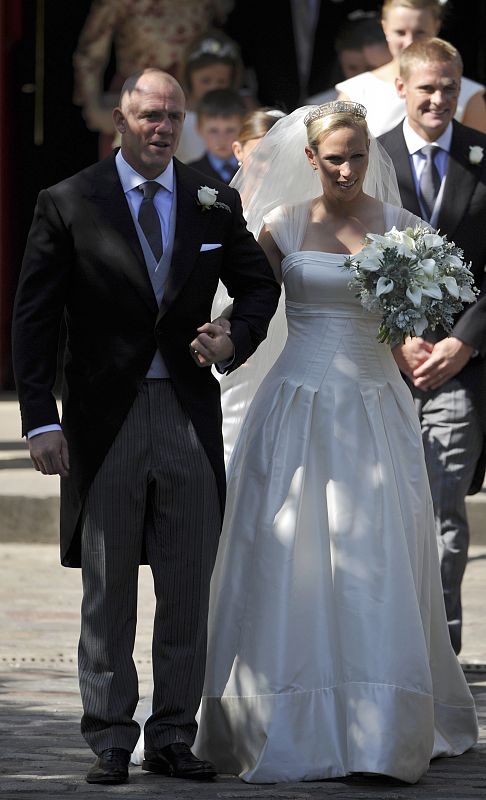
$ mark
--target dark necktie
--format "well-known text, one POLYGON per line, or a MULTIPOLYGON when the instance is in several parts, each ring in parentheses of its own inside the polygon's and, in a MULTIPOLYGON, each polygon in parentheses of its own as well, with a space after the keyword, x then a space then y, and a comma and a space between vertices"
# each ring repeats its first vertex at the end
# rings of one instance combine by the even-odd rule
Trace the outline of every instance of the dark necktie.
POLYGON ((433 210, 436 198, 440 188, 441 180, 435 162, 435 158, 440 148, 432 145, 426 145, 421 149, 421 153, 425 156, 426 162, 420 177, 420 192, 424 208, 427 214, 427 220, 430 220, 433 210))
POLYGON ((221 176, 225 182, 229 183, 234 176, 235 172, 235 168, 232 162, 228 161, 224 162, 221 168, 221 176))
POLYGON ((159 262, 163 252, 162 234, 160 220, 157 210, 154 205, 153 199, 157 191, 161 188, 159 183, 152 181, 148 181, 138 187, 144 196, 139 210, 138 219, 139 223, 150 246, 157 262, 159 262))

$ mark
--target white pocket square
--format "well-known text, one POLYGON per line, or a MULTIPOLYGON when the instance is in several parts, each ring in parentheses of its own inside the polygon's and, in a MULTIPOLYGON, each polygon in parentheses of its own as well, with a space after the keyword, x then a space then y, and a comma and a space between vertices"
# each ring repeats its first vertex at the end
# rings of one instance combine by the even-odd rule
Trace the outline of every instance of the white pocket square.
POLYGON ((206 244, 202 244, 200 248, 200 252, 203 252, 216 249, 221 247, 223 246, 219 243, 210 243, 206 244))

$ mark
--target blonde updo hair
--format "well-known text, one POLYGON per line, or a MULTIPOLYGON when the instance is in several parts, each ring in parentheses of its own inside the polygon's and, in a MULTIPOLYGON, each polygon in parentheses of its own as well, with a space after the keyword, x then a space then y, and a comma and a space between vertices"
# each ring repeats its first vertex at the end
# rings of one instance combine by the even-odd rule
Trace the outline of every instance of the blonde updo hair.
POLYGON ((404 7, 419 11, 430 11, 437 22, 442 22, 444 10, 443 6, 439 0, 384 0, 381 15, 382 21, 386 16, 387 12, 393 8, 404 7))
POLYGON ((370 136, 368 127, 365 118, 348 112, 335 112, 315 119, 310 122, 307 127, 307 138, 308 144, 314 154, 316 154, 320 143, 330 134, 339 129, 344 128, 353 128, 363 131, 368 149, 370 136))

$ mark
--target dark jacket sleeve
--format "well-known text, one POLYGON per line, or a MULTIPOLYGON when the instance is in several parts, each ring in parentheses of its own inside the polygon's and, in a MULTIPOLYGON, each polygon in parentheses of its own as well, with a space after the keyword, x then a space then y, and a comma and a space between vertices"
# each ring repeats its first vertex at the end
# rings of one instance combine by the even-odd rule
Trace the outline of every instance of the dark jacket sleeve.
POLYGON ((48 190, 43 190, 39 195, 26 247, 14 304, 12 334, 14 371, 22 418, 22 435, 36 427, 59 422, 59 416, 53 390, 56 378, 59 332, 65 305, 69 271, 73 256, 71 238, 62 221, 48 190))
POLYGON ((483 273, 482 283, 478 287, 480 291, 477 301, 469 306, 463 311, 453 327, 451 334, 465 343, 473 347, 482 357, 486 356, 486 273, 483 273))

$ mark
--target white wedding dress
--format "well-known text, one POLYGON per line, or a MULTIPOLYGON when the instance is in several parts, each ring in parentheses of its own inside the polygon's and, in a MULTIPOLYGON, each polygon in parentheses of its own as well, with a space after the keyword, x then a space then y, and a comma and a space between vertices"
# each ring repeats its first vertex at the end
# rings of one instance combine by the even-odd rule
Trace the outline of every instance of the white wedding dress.
MULTIPOLYGON (((474 703, 449 640, 442 595, 433 514, 422 447, 420 427, 412 399, 388 347, 376 341, 379 319, 365 312, 347 285, 351 275, 342 269, 344 255, 300 250, 291 210, 273 212, 267 223, 282 252, 288 335, 283 351, 259 388, 242 425, 229 466, 227 509, 212 583, 207 668, 195 753, 214 762, 220 772, 237 774, 250 783, 326 779, 357 772, 381 773, 413 783, 426 771, 432 756, 460 754, 477 742, 477 723, 474 703)), ((412 216, 400 209, 386 207, 386 227, 408 225, 412 216)))

